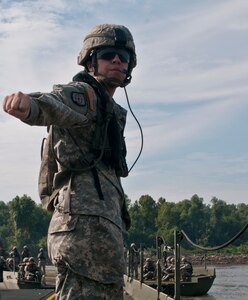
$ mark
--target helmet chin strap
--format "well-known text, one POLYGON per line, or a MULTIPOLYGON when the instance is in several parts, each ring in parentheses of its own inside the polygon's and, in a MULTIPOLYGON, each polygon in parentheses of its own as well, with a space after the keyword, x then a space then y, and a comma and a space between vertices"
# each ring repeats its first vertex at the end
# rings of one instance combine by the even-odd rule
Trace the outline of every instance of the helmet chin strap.
POLYGON ((108 86, 112 88, 122 87, 123 86, 123 82, 114 78, 110 78, 105 76, 100 73, 95 71, 94 74, 95 77, 101 82, 105 85, 108 86))

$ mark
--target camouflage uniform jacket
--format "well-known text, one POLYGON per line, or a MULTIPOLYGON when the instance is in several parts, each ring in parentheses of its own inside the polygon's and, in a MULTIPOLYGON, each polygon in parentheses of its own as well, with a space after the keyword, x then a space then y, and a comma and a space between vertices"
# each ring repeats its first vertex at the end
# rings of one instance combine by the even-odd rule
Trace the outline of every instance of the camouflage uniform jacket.
MULTIPOLYGON (((122 230, 125 230, 122 218, 122 209, 124 196, 120 180, 116 175, 115 170, 100 160, 96 167, 104 199, 100 200, 91 170, 80 172, 74 172, 68 176, 66 181, 61 188, 57 197, 53 204, 55 209, 50 223, 48 240, 49 254, 54 263, 59 260, 64 261, 74 272, 102 282, 109 283, 116 282, 121 284, 124 264, 123 251, 122 230), (102 223, 110 221, 106 227, 109 231, 106 237, 106 241, 101 240, 105 236, 104 232, 97 239, 97 232, 95 236, 95 248, 81 236, 86 235, 90 232, 79 232, 77 226, 84 226, 86 231, 85 219, 88 215, 91 221, 95 217, 100 218, 102 223), (91 252, 98 250, 102 261, 95 262, 91 252), (114 248, 110 254, 108 262, 107 249, 101 246, 104 242, 110 247, 114 248), (70 233, 70 238, 64 238, 70 233), (91 263, 87 262, 91 256, 91 263)), ((54 131, 53 147, 59 160, 57 164, 57 172, 54 178, 54 184, 56 189, 57 178, 69 173, 64 166, 78 166, 78 162, 82 157, 82 152, 87 156, 90 151, 97 120, 97 103, 101 101, 91 86, 83 82, 72 82, 67 85, 55 85, 51 93, 31 93, 31 108, 30 115, 24 122, 30 125, 48 126, 53 125, 54 131), (72 139, 72 135, 81 148, 79 152, 72 139)), ((120 128, 124 130, 126 118, 126 110, 114 102, 114 111, 120 128)))
MULTIPOLYGON (((57 156, 64 166, 76 165, 82 155, 75 145, 65 129, 69 129, 71 133, 77 140, 83 153, 88 154, 90 150, 97 119, 96 114, 97 113, 96 106, 98 100, 94 91, 89 85, 85 83, 74 82, 67 85, 55 85, 52 93, 44 94, 31 94, 32 99, 31 112, 29 117, 25 122, 31 125, 55 125, 54 136, 54 146, 57 156), (87 90, 92 90, 91 99, 86 94, 86 90, 85 86, 87 86, 87 90)), ((75 214, 92 215, 101 216, 108 219, 120 227, 122 227, 121 212, 122 203, 115 200, 117 193, 122 196, 123 192, 119 178, 115 175, 115 170, 102 162, 98 162, 97 168, 101 186, 106 201, 99 201, 99 196, 95 187, 94 179, 90 170, 81 173, 79 172, 75 173, 73 177, 72 187, 70 197, 70 213, 75 214)), ((115 103, 114 109, 119 121, 119 125, 123 127, 125 123, 126 111, 115 103)), ((63 212, 64 203, 69 182, 68 176, 68 182, 64 185, 59 194, 59 209, 63 212)), ((68 172, 58 162, 58 171, 54 179, 55 186, 57 180, 63 172, 68 172)))

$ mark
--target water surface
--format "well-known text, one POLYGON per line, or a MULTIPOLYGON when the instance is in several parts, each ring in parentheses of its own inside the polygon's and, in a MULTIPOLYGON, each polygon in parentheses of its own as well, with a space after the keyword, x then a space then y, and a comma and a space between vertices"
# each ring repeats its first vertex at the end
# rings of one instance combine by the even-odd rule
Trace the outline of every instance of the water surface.
POLYGON ((183 297, 183 300, 248 300, 248 265, 235 265, 233 266, 216 266, 216 278, 212 287, 209 291, 208 295, 200 297, 183 297))

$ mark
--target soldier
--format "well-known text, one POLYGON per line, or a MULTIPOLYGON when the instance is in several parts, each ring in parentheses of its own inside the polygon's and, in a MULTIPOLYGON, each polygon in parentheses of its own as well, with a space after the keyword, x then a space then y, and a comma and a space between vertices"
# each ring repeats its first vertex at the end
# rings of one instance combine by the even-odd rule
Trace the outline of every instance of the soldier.
POLYGON ((14 262, 14 267, 17 271, 18 270, 18 266, 21 260, 21 258, 18 250, 16 246, 15 245, 12 249, 12 250, 9 255, 11 259, 12 258, 14 262))
POLYGON ((46 256, 43 248, 40 248, 39 252, 37 256, 38 262, 38 266, 43 275, 47 274, 46 273, 46 256))
POLYGON ((182 257, 181 261, 180 270, 181 276, 183 281, 190 281, 193 273, 193 268, 191 262, 189 261, 184 257, 182 257))
POLYGON ((25 268, 24 266, 25 275, 25 279, 29 281, 40 281, 41 279, 41 274, 39 268, 37 266, 33 257, 30 257, 27 262, 25 268))
POLYGON ((135 243, 132 243, 130 246, 130 257, 131 261, 132 275, 136 279, 138 279, 139 275, 139 271, 138 270, 140 262, 140 257, 139 250, 137 248, 135 243))
POLYGON ((18 277, 19 280, 25 280, 25 267, 28 265, 29 261, 29 257, 25 257, 22 262, 22 263, 19 264, 18 277))
POLYGON ((23 252, 22 250, 21 256, 22 262, 24 259, 25 258, 29 258, 30 256, 29 250, 27 245, 24 245, 23 248, 23 252))
POLYGON ((163 270, 163 274, 164 274, 162 278, 163 281, 169 281, 169 280, 174 278, 175 272, 175 261, 174 257, 168 257, 167 260, 167 265, 165 269, 163 270))
POLYGON ((123 235, 130 225, 130 219, 126 208, 124 194, 121 184, 120 178, 129 175, 125 159, 126 149, 123 135, 126 121, 126 110, 116 103, 113 98, 116 88, 126 86, 131 80, 131 73, 136 64, 136 57, 134 41, 130 32, 125 26, 112 24, 102 24, 94 27, 87 35, 84 40, 82 49, 78 57, 78 64, 84 66, 84 71, 77 74, 71 83, 64 85, 55 85, 51 93, 40 93, 24 94, 20 92, 5 97, 3 107, 6 112, 30 125, 50 126, 49 132, 44 151, 39 180, 39 187, 41 199, 44 207, 54 211, 49 227, 48 238, 48 253, 58 272, 56 284, 56 299, 98 299, 119 300, 123 299, 123 276, 124 272, 123 235))
POLYGON ((148 280, 155 279, 156 275, 156 266, 154 262, 151 258, 146 258, 146 260, 144 266, 144 274, 143 278, 146 280, 148 280))

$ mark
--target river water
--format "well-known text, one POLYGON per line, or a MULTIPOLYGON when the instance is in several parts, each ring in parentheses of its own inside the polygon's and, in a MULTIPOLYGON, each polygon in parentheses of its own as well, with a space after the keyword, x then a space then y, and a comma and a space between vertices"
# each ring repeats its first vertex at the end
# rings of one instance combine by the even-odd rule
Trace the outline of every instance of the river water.
POLYGON ((183 297, 183 300, 248 300, 248 265, 237 265, 231 266, 216 266, 216 277, 213 285, 206 296, 198 297, 183 297))

